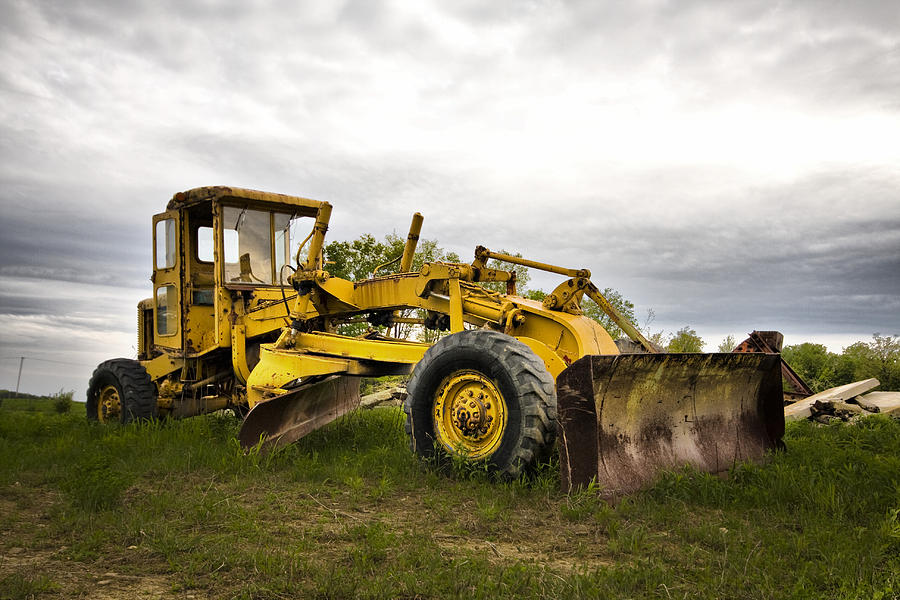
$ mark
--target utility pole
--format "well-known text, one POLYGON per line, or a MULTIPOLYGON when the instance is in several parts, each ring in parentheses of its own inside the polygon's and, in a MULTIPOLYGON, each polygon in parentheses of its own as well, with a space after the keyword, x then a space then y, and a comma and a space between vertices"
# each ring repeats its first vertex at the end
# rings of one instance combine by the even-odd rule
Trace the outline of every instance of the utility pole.
POLYGON ((25 357, 23 356, 24 357, 20 357, 20 361, 17 380, 16 391, 16 397, 18 397, 20 383, 21 379, 22 369, 25 357))

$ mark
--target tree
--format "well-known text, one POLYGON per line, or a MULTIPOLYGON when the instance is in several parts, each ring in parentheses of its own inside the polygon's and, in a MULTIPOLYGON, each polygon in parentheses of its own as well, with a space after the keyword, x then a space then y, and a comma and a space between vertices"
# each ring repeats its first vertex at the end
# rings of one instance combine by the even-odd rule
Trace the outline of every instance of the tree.
MULTIPOLYGON (((336 241, 326 244, 324 250, 326 261, 325 269, 330 275, 354 281, 366 279, 372 276, 376 268, 399 258, 402 254, 406 239, 394 234, 387 235, 381 243, 373 235, 366 233, 352 241, 336 241)), ((438 261, 459 262, 459 256, 455 253, 446 251, 438 245, 437 241, 422 238, 418 242, 411 269, 415 271, 421 269, 424 263, 438 261)), ((345 335, 361 335, 371 326, 363 323, 341 325, 340 332, 345 335)), ((407 338, 412 331, 414 325, 407 323, 396 323, 392 328, 392 337, 407 338)), ((384 275, 398 271, 399 261, 388 265, 378 271, 377 275, 384 275)), ((403 310, 400 317, 411 317, 417 313, 413 310, 403 310)))
POLYGON ((835 381, 840 384, 871 378, 878 378, 881 390, 900 390, 900 336, 884 336, 874 333, 872 342, 857 342, 845 348, 840 356, 836 357, 834 364, 835 381))
MULTIPOLYGON (((835 355, 829 352, 824 345, 806 342, 798 345, 789 345, 782 349, 782 357, 807 384, 814 393, 839 385, 840 379, 836 377, 835 368, 837 360, 835 355)), ((855 368, 851 366, 843 370, 852 372, 855 368)))
MULTIPOLYGON (((581 300, 581 307, 585 315, 599 323, 610 335, 615 341, 626 335, 600 307, 586 296, 581 300)), ((613 288, 607 287, 601 293, 610 303, 626 320, 639 329, 638 323, 634 313, 634 304, 613 288)), ((528 299, 542 301, 548 294, 540 289, 527 290, 519 293, 528 299)))
MULTIPOLYGON (((448 262, 460 262, 460 257, 454 252, 448 252, 439 246, 437 240, 423 238, 418 241, 412 263, 411 271, 419 271, 426 262, 435 262, 439 261, 448 262)), ((401 256, 407 239, 403 238, 393 233, 385 236, 385 243, 388 249, 388 260, 401 256)), ((399 269, 399 262, 391 267, 395 271, 399 269)), ((392 272, 389 268, 386 272, 392 272)))
POLYGON ((823 389, 863 379, 869 378, 871 362, 871 353, 868 343, 860 341, 844 348, 840 355, 830 353, 827 368, 822 370, 828 375, 828 380, 823 382, 823 389))
POLYGON ((668 343, 668 338, 664 330, 659 330, 661 331, 650 333, 648 332, 645 336, 648 341, 656 348, 659 350, 662 350, 666 348, 668 343))
POLYGON ((672 335, 669 341, 667 348, 667 352, 702 352, 704 341, 697 335, 696 331, 687 326, 685 326, 672 335))
POLYGON ((879 390, 900 390, 900 336, 882 336, 878 333, 874 333, 872 342, 860 341, 845 347, 840 355, 828 352, 824 345, 809 343, 787 346, 782 351, 782 357, 806 382, 814 393, 833 387, 870 378, 877 378, 880 383, 879 390))
POLYGON ((733 335, 729 334, 717 347, 717 351, 723 353, 731 353, 737 345, 737 343, 733 335))
POLYGON ((384 243, 378 241, 370 234, 363 234, 357 239, 350 241, 336 241, 326 244, 324 251, 326 260, 325 270, 333 276, 351 280, 359 280, 368 278, 377 265, 386 262, 389 249, 384 243))
MULTIPOLYGON (((372 276, 376 268, 400 257, 403 251, 406 239, 394 234, 387 235, 382 243, 370 234, 363 234, 353 241, 334 241, 325 245, 326 269, 331 275, 354 281, 366 279, 372 276)), ((455 253, 446 251, 438 245, 436 240, 422 239, 418 242, 411 269, 417 271, 427 262, 443 261, 452 262, 459 262, 459 256, 455 253)), ((396 272, 399 262, 385 267, 378 272, 379 275, 396 272)))
POLYGON ((885 390, 900 390, 900 336, 882 336, 878 333, 873 333, 873 341, 869 345, 876 374, 881 384, 881 388, 885 390))
MULTIPOLYGON (((585 300, 583 300, 581 306, 585 315, 599 323, 610 335, 615 340, 623 337, 627 337, 624 332, 597 304, 590 300, 585 295, 585 300)), ((633 303, 625 298, 622 294, 612 288, 608 287, 603 289, 601 293, 624 319, 629 322, 637 328, 638 326, 634 311, 635 307, 633 303)))
MULTIPOLYGON (((498 259, 490 259, 486 264, 486 268, 514 272, 516 276, 516 290, 518 295, 525 296, 527 293, 527 285, 530 280, 530 276, 527 267, 497 260, 498 259)), ((497 292, 502 293, 506 293, 506 282, 481 282, 479 285, 497 292)), ((498 252, 521 258, 521 253, 512 254, 506 250, 501 250, 498 252)))
POLYGON ((651 326, 656 317, 654 309, 652 307, 647 309, 647 312, 643 326, 640 329, 647 340, 660 352, 665 351, 668 341, 671 336, 667 336, 664 330, 654 332, 651 330, 651 326))

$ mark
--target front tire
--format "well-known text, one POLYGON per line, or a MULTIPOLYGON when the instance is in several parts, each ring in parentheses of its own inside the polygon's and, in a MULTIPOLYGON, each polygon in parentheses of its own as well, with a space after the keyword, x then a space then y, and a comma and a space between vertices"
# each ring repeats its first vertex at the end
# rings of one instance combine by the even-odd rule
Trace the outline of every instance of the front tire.
POLYGON ((406 427, 411 449, 423 457, 432 457, 438 448, 471 461, 487 461, 489 470, 514 478, 527 467, 542 457, 554 442, 556 430, 556 393, 554 381, 543 362, 529 347, 512 337, 496 331, 480 329, 460 332, 443 338, 430 348, 416 366, 408 385, 408 396, 404 404, 406 427))
POLYGON ((137 420, 154 419, 158 417, 157 390, 143 366, 136 360, 119 358, 105 361, 95 369, 88 385, 86 411, 88 420, 106 423, 116 421, 127 423, 137 420))

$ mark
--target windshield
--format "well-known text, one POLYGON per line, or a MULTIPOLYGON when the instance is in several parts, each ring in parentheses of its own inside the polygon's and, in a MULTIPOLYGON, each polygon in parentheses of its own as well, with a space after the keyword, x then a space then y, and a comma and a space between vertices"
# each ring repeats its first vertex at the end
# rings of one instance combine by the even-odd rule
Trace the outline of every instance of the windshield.
MULTIPOLYGON (((253 283, 270 285, 279 283, 279 274, 283 266, 291 263, 291 251, 292 229, 295 233, 302 218, 288 213, 259 210, 255 209, 226 206, 223 212, 223 231, 225 282, 253 283)), ((281 276, 285 281, 289 275, 285 273, 281 276)))

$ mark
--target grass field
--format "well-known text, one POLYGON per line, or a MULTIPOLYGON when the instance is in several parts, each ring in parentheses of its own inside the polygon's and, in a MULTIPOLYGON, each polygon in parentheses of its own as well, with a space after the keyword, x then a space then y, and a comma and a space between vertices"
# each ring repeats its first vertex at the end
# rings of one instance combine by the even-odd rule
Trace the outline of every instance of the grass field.
POLYGON ((650 490, 610 506, 590 490, 566 497, 558 491, 558 468, 551 463, 521 482, 497 482, 471 467, 424 465, 408 452, 399 408, 384 408, 356 413, 273 455, 243 454, 234 439, 238 424, 233 417, 212 415, 187 420, 126 426, 103 426, 86 422, 80 404, 69 414, 58 414, 52 402, 3 400, 0 413, 0 598, 500 598, 900 598, 900 421, 873 417, 851 426, 814 427, 804 422, 788 427, 788 452, 776 454, 766 466, 739 466, 727 480, 686 471, 667 475, 650 490))

